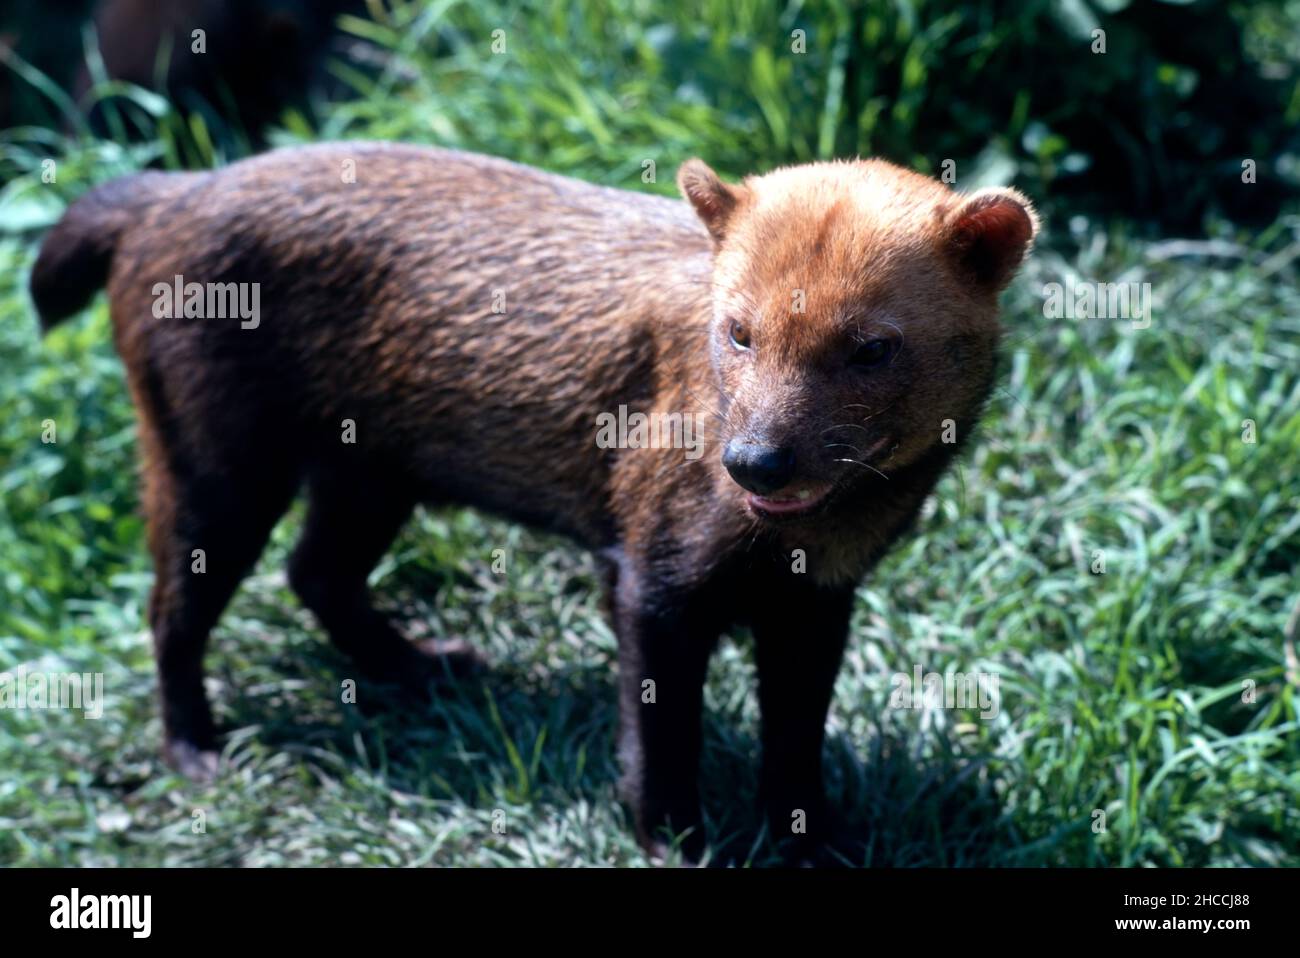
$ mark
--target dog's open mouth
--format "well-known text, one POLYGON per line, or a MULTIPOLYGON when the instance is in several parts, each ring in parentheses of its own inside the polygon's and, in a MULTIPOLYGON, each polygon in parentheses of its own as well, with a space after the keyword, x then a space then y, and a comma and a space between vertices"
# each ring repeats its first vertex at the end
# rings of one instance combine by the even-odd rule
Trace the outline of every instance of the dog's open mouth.
POLYGON ((774 494, 762 496, 753 493, 747 494, 747 503, 752 510, 763 516, 783 518, 809 513, 824 503, 833 488, 832 483, 823 481, 794 483, 774 494))

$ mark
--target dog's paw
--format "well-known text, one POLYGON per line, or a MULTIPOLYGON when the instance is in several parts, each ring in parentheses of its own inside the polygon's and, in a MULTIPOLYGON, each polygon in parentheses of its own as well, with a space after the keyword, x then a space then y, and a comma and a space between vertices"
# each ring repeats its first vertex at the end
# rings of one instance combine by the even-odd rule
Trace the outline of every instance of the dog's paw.
POLYGON ((182 740, 169 740, 164 744, 163 755, 168 765, 185 778, 197 783, 210 783, 217 777, 220 767, 219 755, 216 751, 202 748, 190 742, 182 740))
POLYGON ((457 679, 473 677, 487 671, 491 662, 484 653, 463 639, 426 639, 413 643, 414 647, 426 660, 426 677, 435 679, 448 675, 457 679))

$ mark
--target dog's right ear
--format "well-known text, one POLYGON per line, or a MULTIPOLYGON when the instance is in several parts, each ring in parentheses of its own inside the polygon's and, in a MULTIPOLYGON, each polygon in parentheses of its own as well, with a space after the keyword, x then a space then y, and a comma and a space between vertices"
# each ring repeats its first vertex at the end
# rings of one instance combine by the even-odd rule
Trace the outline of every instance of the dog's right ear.
POLYGON ((691 203, 699 217, 716 243, 720 243, 726 234, 728 225, 747 190, 744 186, 734 186, 724 183, 710 167, 697 157, 684 162, 677 175, 677 184, 683 196, 691 203))

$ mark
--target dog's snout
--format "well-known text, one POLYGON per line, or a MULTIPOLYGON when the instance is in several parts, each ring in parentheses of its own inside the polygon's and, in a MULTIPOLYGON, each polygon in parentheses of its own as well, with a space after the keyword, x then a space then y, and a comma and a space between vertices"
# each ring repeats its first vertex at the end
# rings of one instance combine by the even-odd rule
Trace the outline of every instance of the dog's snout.
POLYGON ((777 491, 789 484, 795 473, 795 458, 793 449, 737 439, 732 439, 726 447, 721 460, 733 479, 744 488, 758 495, 766 495, 777 491))

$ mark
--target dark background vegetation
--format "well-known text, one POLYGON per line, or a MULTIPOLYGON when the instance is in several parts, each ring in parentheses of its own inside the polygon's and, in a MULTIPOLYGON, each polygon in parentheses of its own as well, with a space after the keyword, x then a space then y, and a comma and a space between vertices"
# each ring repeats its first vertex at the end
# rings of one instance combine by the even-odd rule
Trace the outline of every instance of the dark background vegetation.
MULTIPOLYGON (((420 514, 373 582, 412 634, 464 634, 499 663, 486 682, 458 687, 423 712, 342 707, 335 692, 346 671, 286 589, 281 569, 298 520, 288 520, 214 635, 209 663, 231 771, 210 790, 180 783, 160 765, 151 658, 141 610, 151 581, 136 506, 133 421, 102 303, 41 342, 23 285, 41 230, 92 184, 141 167, 210 168, 271 145, 366 137, 477 149, 609 185, 671 193, 676 164, 697 154, 731 177, 819 158, 877 154, 934 174, 955 159, 958 189, 1013 182, 1039 203, 1047 229, 1027 271, 1006 297, 1008 337, 1002 382, 968 462, 941 486, 916 532, 864 585, 831 720, 827 762, 832 795, 862 834, 861 864, 1300 864, 1300 747, 1297 743, 1295 630, 1300 619, 1300 219, 1299 215, 1300 2, 1071 0, 775 3, 753 0, 520 2, 106 2, 100 17, 124 16, 124 50, 86 26, 91 2, 19 0, 0 20, 0 424, 0 665, 105 672, 110 699, 102 723, 63 713, 0 713, 0 861, 24 864, 641 864, 614 796, 612 650, 588 560, 563 544, 465 512, 420 514), (936 671, 992 670, 1002 678, 1002 713, 990 722, 962 712, 890 710, 890 676, 918 664, 936 671), (1045 283, 1151 282, 1156 304, 1152 327, 1044 316, 1045 283), (185 56, 193 23, 208 29, 208 56, 185 56), (512 555, 510 576, 490 572, 494 548, 512 555), (43 420, 58 422, 59 443, 40 443, 43 420), (1257 162, 1257 183, 1242 183, 1242 160, 1257 162), (806 54, 791 53, 793 30, 806 30, 806 54), (1106 53, 1092 53, 1094 28, 1106 30, 1106 53), (1257 424, 1258 442, 1242 442, 1243 420, 1257 424), (505 30, 507 52, 491 53, 495 29, 505 30), (192 831, 194 809, 208 813, 207 831, 192 831), (56 182, 40 177, 46 159, 58 161, 56 182), (157 44, 177 31, 170 61, 157 44)), ((765 864, 772 853, 753 813, 756 714, 744 641, 724 648, 709 679, 705 779, 715 860, 765 864)))
MULTIPOLYGON (((452 72, 468 41, 527 18, 548 26, 499 68, 505 80, 517 68, 553 72, 560 101, 570 82, 633 113, 648 100, 670 99, 665 125, 724 124, 732 147, 714 161, 736 171, 823 158, 876 154, 936 174, 944 157, 987 178, 1013 179, 1032 194, 1182 232, 1201 230, 1206 214, 1226 214, 1242 222, 1269 223, 1300 186, 1300 89, 1297 62, 1297 6, 1294 0, 1165 2, 1157 0, 917 0, 913 2, 705 3, 701 6, 589 2, 453 5, 426 30, 410 4, 398 4, 419 34, 419 60, 438 76, 452 72), (1244 196, 1230 187, 1246 156, 1259 162, 1259 188, 1244 196), (806 30, 807 53, 796 59, 771 41, 806 30), (1105 53, 1092 53, 1095 28, 1105 31, 1105 53), (736 29, 719 33, 720 19, 736 29)), ((97 6, 116 43, 103 57, 111 76, 162 90, 207 122, 204 137, 239 153, 287 106, 313 117, 308 90, 345 98, 355 89, 390 88, 397 66, 374 75, 394 34, 383 29, 331 30, 335 14, 367 15, 363 0, 17 0, 0 25, 10 47, 68 92, 106 129, 83 53, 87 15, 97 6), (196 64, 186 49, 194 22, 209 32, 210 56, 196 64)), ((76 127, 64 104, 9 71, 0 82, 0 126, 76 127)), ((505 97, 488 116, 503 122, 483 135, 518 152, 517 123, 537 121, 531 151, 542 159, 553 144, 545 102, 521 106, 505 97)), ((629 143, 613 116, 606 147, 662 149, 654 135, 629 143)), ((129 96, 117 105, 130 120, 129 96)))

